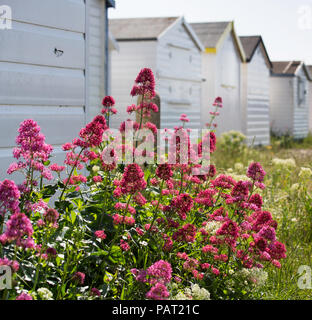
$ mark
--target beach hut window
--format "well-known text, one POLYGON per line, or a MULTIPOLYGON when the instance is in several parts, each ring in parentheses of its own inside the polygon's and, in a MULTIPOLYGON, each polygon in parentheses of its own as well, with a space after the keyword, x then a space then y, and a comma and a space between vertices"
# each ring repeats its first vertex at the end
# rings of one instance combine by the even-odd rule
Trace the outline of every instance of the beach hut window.
POLYGON ((304 104, 305 103, 306 95, 305 81, 300 77, 298 77, 298 104, 299 106, 304 104))

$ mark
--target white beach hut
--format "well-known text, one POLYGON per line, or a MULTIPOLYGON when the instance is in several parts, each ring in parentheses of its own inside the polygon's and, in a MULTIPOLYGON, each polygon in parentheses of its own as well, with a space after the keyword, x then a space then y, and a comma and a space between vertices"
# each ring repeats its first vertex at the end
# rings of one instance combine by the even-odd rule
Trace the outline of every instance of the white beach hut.
POLYGON ((0 179, 6 176, 6 170, 12 158, 12 148, 15 144, 15 139, 20 122, 26 119, 31 118, 38 122, 46 136, 47 143, 52 144, 58 157, 62 156, 61 145, 75 137, 82 126, 99 112, 102 98, 109 89, 108 62, 107 56, 110 48, 114 48, 113 38, 108 36, 107 9, 115 5, 114 0, 44 0, 10 0, 7 7, 0 7, 4 11, 9 10, 10 16, 2 24, 9 23, 11 28, 0 30, 0 179))
POLYGON ((218 125, 217 131, 217 135, 231 130, 235 130, 243 132, 241 102, 241 63, 245 61, 245 54, 240 41, 235 32, 233 22, 210 22, 206 23, 192 23, 191 25, 202 42, 206 50, 202 53, 202 69, 204 80, 202 88, 202 108, 201 125, 203 128, 210 118, 209 112, 213 110, 212 105, 216 96, 221 96, 223 99, 224 109, 220 110, 220 115, 217 121, 218 125))
POLYGON ((250 145, 270 145, 270 73, 272 65, 263 41, 261 36, 245 36, 240 38, 243 47, 246 55, 246 63, 242 64, 242 83, 241 91, 242 97, 241 104, 243 109, 242 116, 242 124, 243 132, 247 138, 247 143, 250 145))
POLYGON ((203 46, 193 30, 183 17, 169 17, 164 18, 149 18, 115 19, 110 20, 110 29, 119 44, 119 51, 112 54, 112 95, 116 101, 118 114, 111 118, 111 127, 118 128, 121 122, 130 119, 134 120, 134 115, 126 114, 126 107, 138 101, 130 96, 130 92, 138 72, 145 67, 151 68, 156 78, 156 90, 160 98, 160 128, 173 128, 181 123, 179 119, 182 113, 187 114, 190 120, 188 127, 193 128, 200 128, 201 90, 201 53, 203 46))
POLYGON ((272 62, 273 66, 270 83, 270 114, 271 128, 274 133, 278 135, 288 134, 297 139, 305 138, 309 131, 309 90, 310 82, 312 79, 308 69, 304 63, 300 61, 284 61, 280 62, 272 62))

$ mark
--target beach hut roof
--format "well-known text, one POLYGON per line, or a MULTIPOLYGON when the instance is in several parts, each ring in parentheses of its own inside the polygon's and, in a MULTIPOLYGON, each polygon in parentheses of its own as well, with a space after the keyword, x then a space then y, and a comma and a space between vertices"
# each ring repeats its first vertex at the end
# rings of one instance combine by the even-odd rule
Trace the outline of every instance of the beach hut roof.
POLYGON ((209 22, 195 23, 191 23, 192 28, 194 29, 199 38, 203 44, 207 53, 216 53, 221 45, 228 35, 228 34, 232 33, 236 46, 243 62, 246 60, 245 53, 242 46, 241 42, 235 31, 234 27, 234 23, 235 22, 231 21, 221 22, 209 22))
POLYGON ((307 66, 301 61, 276 61, 272 62, 272 66, 273 64, 272 73, 273 75, 282 76, 296 76, 299 71, 302 67, 307 77, 311 82, 312 80, 312 75, 307 66))
POLYGON ((272 68, 272 64, 265 46, 262 38, 259 34, 255 36, 240 36, 240 40, 244 49, 246 57, 246 61, 249 62, 251 61, 259 45, 261 49, 266 60, 267 65, 270 69, 272 68))
POLYGON ((200 40, 197 35, 187 22, 185 21, 184 17, 152 17, 150 18, 137 18, 115 19, 111 19, 109 22, 109 26, 110 30, 118 42, 119 41, 140 41, 157 40, 164 34, 172 27, 177 23, 182 22, 187 31, 199 49, 203 52, 204 48, 200 40))

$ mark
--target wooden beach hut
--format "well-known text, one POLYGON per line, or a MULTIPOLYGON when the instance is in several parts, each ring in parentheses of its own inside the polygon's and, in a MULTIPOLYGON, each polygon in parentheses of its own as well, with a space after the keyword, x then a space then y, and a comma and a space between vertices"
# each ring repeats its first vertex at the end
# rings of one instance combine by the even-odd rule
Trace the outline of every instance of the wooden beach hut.
POLYGON ((205 80, 202 86, 202 100, 201 125, 203 128, 210 118, 209 112, 213 110, 212 105, 216 96, 221 96, 223 99, 224 110, 220 110, 220 115, 218 121, 217 135, 232 130, 243 131, 241 100, 241 63, 245 61, 245 54, 240 40, 235 31, 233 22, 206 22, 204 23, 192 23, 191 25, 195 31, 205 48, 205 50, 202 54, 202 73, 205 80))
POLYGON ((0 30, 0 180, 5 176, 7 168, 12 159, 12 149, 15 145, 15 139, 19 124, 25 119, 31 118, 37 121, 46 137, 47 143, 52 144, 55 150, 54 154, 62 158, 61 145, 75 137, 82 126, 100 111, 101 100, 109 88, 108 63, 109 50, 114 48, 113 38, 108 36, 107 9, 115 6, 114 0, 91 0, 81 1, 59 0, 31 0, 25 1, 11 0, 7 2, 12 14, 10 21, 11 28, 0 30))
POLYGON ((118 42, 119 51, 112 54, 112 94, 116 101, 118 114, 112 117, 110 123, 112 127, 119 128, 121 122, 128 119, 135 120, 135 115, 129 115, 126 111, 126 107, 138 101, 130 96, 130 92, 138 72, 145 67, 151 68, 156 78, 156 90, 158 94, 161 106, 159 115, 161 128, 173 128, 181 124, 179 120, 181 114, 186 113, 190 120, 188 127, 193 128, 200 128, 201 119, 201 85, 202 79, 201 70, 201 53, 204 48, 192 28, 183 17, 112 19, 109 26, 112 33, 118 42))
POLYGON ((247 136, 247 143, 250 145, 270 145, 270 73, 272 66, 270 59, 261 36, 245 36, 240 38, 243 47, 246 55, 246 62, 242 64, 241 78, 242 76, 241 88, 242 124, 243 133, 247 136))
POLYGON ((271 128, 274 133, 278 135, 283 135, 288 134, 297 139, 305 138, 308 134, 309 130, 309 88, 312 79, 309 71, 306 65, 301 61, 280 61, 278 62, 273 62, 273 67, 270 82, 270 114, 271 128))

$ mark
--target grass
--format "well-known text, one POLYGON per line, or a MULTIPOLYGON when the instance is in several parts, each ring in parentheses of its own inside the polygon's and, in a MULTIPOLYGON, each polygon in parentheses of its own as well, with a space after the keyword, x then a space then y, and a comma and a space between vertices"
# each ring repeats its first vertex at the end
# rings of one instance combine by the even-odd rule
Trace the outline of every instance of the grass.
POLYGON ((312 298, 312 290, 307 289, 305 290, 299 288, 297 283, 299 278, 298 269, 301 265, 308 265, 312 270, 312 177, 304 179, 299 177, 301 167, 312 168, 312 134, 300 141, 295 141, 288 137, 279 138, 273 137, 271 146, 267 147, 248 148, 236 145, 231 149, 231 145, 225 146, 221 144, 213 156, 212 162, 216 164, 218 171, 236 175, 241 175, 245 173, 248 165, 251 161, 256 161, 261 163, 267 173, 265 183, 267 187, 262 195, 264 202, 263 210, 270 211, 279 224, 277 235, 279 241, 285 243, 287 250, 287 258, 282 261, 282 269, 277 269, 274 267, 270 267, 268 280, 266 286, 262 288, 260 293, 262 299, 279 300, 303 300, 312 298), (278 169, 273 163, 273 158, 286 159, 291 158, 295 160, 297 167, 289 168, 282 168, 278 169), (298 189, 293 192, 294 184, 299 183, 298 189), (235 164, 240 162, 242 165, 235 164))

